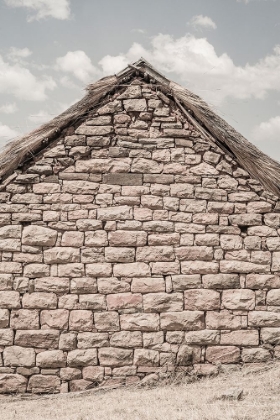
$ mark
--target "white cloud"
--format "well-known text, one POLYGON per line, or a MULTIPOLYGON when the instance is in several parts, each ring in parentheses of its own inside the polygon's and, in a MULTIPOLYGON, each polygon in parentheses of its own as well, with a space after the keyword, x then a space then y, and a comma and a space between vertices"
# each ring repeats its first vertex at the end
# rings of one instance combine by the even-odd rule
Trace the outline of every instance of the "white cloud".
POLYGON ((280 145, 280 116, 276 116, 271 118, 267 121, 261 123, 256 127, 253 129, 252 136, 253 140, 257 142, 277 142, 279 147, 280 145))
POLYGON ((18 63, 13 65, 6 63, 0 55, 0 93, 5 93, 10 94, 19 99, 35 101, 41 101, 47 98, 46 90, 52 90, 55 88, 56 84, 53 79, 49 76, 44 76, 39 79, 26 68, 18 63))
POLYGON ((14 138, 19 135, 19 132, 15 131, 17 130, 14 130, 8 126, 0 122, 0 143, 2 143, 2 144, 6 141, 11 139, 14 138))
POLYGON ((201 15, 197 15, 193 17, 189 23, 192 26, 196 29, 216 29, 217 27, 216 23, 210 18, 211 17, 201 15))
POLYGON ((56 70, 64 72, 73 74, 76 78, 84 83, 91 81, 100 73, 98 69, 92 64, 91 59, 87 56, 85 52, 81 50, 75 51, 69 51, 65 56, 57 58, 56 63, 56 67, 55 65, 56 70))
POLYGON ((70 19, 70 0, 4 0, 7 5, 13 7, 24 7, 33 12, 29 17, 28 15, 28 21, 39 20, 48 17, 52 17, 61 20, 70 19))
POLYGON ((62 76, 59 80, 61 85, 64 87, 72 89, 80 89, 80 86, 79 86, 72 81, 68 76, 62 76))
POLYGON ((14 103, 10 103, 8 104, 7 104, 0 106, 0 113, 11 114, 15 113, 18 109, 17 105, 14 103))
POLYGON ((12 60, 17 60, 15 59, 21 58, 19 59, 30 57, 28 56, 32 55, 32 51, 27 48, 19 49, 21 48, 11 47, 9 52, 7 55, 8 58, 12 60))
POLYGON ((118 72, 129 63, 137 60, 142 56, 148 60, 160 71, 202 96, 209 101, 213 101, 216 105, 228 97, 233 97, 239 99, 255 98, 262 99, 270 90, 280 91, 280 45, 275 47, 272 53, 254 64, 247 64, 243 66, 237 66, 226 52, 218 55, 211 43, 205 38, 200 38, 190 34, 176 39, 169 35, 159 34, 152 39, 150 48, 144 48, 140 43, 134 43, 126 53, 115 56, 106 55, 99 63, 106 75, 118 72))
POLYGON ((49 114, 48 112, 43 110, 40 110, 35 113, 31 115, 28 116, 28 120, 32 122, 35 125, 42 124, 51 120, 54 116, 49 114))

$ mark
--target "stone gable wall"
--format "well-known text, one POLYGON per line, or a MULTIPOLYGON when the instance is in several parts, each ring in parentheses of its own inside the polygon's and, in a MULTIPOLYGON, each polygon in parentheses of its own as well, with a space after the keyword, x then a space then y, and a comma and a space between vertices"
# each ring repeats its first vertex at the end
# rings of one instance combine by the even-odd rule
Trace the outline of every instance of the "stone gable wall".
POLYGON ((62 137, 13 178, 0 195, 0 392, 66 392, 86 389, 101 384, 135 383, 152 374, 163 377, 179 366, 181 371, 193 371, 198 374, 215 373, 219 364, 264 362, 280 356, 280 215, 273 212, 277 199, 267 192, 228 156, 215 146, 203 140, 172 102, 150 86, 135 80, 128 89, 115 95, 110 102, 88 115, 86 122, 62 137))

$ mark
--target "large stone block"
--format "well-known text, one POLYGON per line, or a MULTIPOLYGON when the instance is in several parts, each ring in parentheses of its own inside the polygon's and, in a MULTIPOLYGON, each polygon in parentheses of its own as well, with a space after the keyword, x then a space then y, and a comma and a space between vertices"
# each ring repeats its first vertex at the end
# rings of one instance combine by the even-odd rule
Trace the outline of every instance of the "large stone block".
POLYGON ((136 260, 139 261, 147 262, 152 261, 173 261, 175 258, 174 251, 172 246, 148 246, 144 247, 138 247, 137 249, 136 256, 136 260))
POLYGON ((134 263, 115 264, 113 268, 113 272, 114 276, 119 277, 146 277, 150 275, 150 269, 149 265, 143 262, 136 262, 134 263))
POLYGON ((140 331, 122 331, 112 334, 112 335, 110 339, 110 346, 117 347, 127 347, 129 348, 142 347, 142 335, 140 331))
POLYGON ((142 178, 142 174, 124 173, 110 173, 108 174, 104 174, 103 178, 103 182, 110 185, 135 186, 139 186, 143 184, 142 178))
POLYGON ((7 309, 0 309, 0 329, 5 328, 9 326, 9 321, 10 317, 9 310, 7 309))
POLYGON ((22 393, 26 393, 27 382, 27 378, 21 375, 17 374, 0 374, 0 394, 22 393))
POLYGON ((42 310, 40 316, 40 321, 42 330, 43 329, 52 329, 67 330, 68 328, 69 311, 66 309, 57 309, 55 310, 42 310))
POLYGON ((255 327, 279 327, 280 325, 280 313, 276 312, 264 311, 252 311, 248 313, 248 326, 255 327))
POLYGON ((126 220, 130 220, 133 218, 132 213, 132 209, 128 206, 114 206, 116 207, 99 208, 97 211, 97 219, 105 221, 126 220))
POLYGON ((56 309, 57 307, 57 296, 55 293, 39 292, 35 292, 30 294, 28 293, 24 294, 22 300, 22 304, 23 308, 30 309, 56 309))
POLYGON ((74 277, 74 278, 78 277, 82 277, 85 275, 84 270, 84 264, 78 263, 68 263, 66 264, 59 264, 58 267, 58 276, 61 277, 74 277))
POLYGON ((195 363, 199 363, 201 358, 201 351, 200 347, 190 346, 184 344, 180 346, 177 356, 176 364, 179 366, 189 366, 194 364, 195 363))
POLYGON ((80 251, 78 248, 70 247, 54 247, 54 248, 44 251, 44 262, 47 264, 70 263, 80 262, 80 251))
POLYGON ((242 351, 242 361, 246 363, 258 363, 270 361, 272 357, 268 349, 260 348, 243 348, 242 351))
POLYGON ((117 294, 111 294, 107 295, 107 307, 109 311, 112 310, 135 309, 142 309, 142 295, 139 293, 121 293, 117 294))
POLYGON ((99 125, 93 126, 86 124, 88 125, 82 125, 77 128, 75 132, 75 133, 79 135, 92 136, 101 136, 110 135, 113 131, 113 127, 111 126, 105 126, 107 125, 101 126, 99 125))
POLYGON ((178 262, 153 262, 151 263, 152 269, 152 274, 164 276, 163 275, 175 274, 179 274, 180 272, 180 263, 178 262))
POLYGON ((85 235, 85 245, 88 246, 100 247, 107 246, 108 244, 107 236, 107 232, 102 230, 96 230, 92 232, 86 232, 85 235))
POLYGON ((185 339, 186 343, 193 345, 198 345, 202 346, 215 344, 219 344, 220 342, 220 332, 215 330, 202 330, 200 331, 192 331, 185 333, 185 339))
POLYGON ((136 231, 125 231, 119 230, 114 232, 110 232, 108 237, 110 246, 142 246, 146 244, 147 242, 147 234, 146 232, 136 231))
POLYGON ((60 391, 60 387, 61 383, 59 378, 57 376, 53 375, 44 375, 38 374, 40 375, 33 375, 30 379, 28 385, 28 391, 29 391, 36 394, 41 394, 45 393, 48 394, 55 393, 59 393, 60 391))
POLYGON ((80 369, 67 367, 65 368, 61 368, 60 371, 60 377, 62 381, 68 381, 77 379, 81 379, 82 375, 82 373, 80 369))
POLYGON ((7 328, 3 329, 0 329, 0 346, 8 346, 13 345, 14 333, 12 329, 8 329, 7 328))
POLYGON ((239 331, 225 332, 221 332, 221 339, 220 344, 223 345, 250 346, 257 346, 259 343, 259 335, 258 330, 237 330, 239 331))
POLYGON ((112 273, 112 265, 109 263, 96 263, 94 264, 86 264, 86 275, 96 277, 107 277, 111 275, 112 273))
POLYGON ((173 331, 196 330, 200 330, 204 328, 204 313, 201 311, 184 311, 180 312, 168 312, 160 314, 160 321, 161 329, 169 331, 173 331))
POLYGON ((66 365, 66 356, 62 350, 50 350, 48 351, 44 351, 37 354, 36 361, 36 365, 42 368, 58 368, 65 367, 66 365))
POLYGON ((134 248, 116 247, 109 247, 105 248, 105 261, 110 262, 133 262, 134 260, 135 254, 135 250, 134 248))
POLYGON ((169 311, 173 312, 182 311, 183 309, 183 293, 150 293, 143 296, 143 307, 145 312, 165 312, 169 311))
POLYGON ((12 329, 18 330, 39 329, 39 311, 37 310, 21 309, 17 310, 12 310, 11 312, 10 325, 12 329))
POLYGON ((280 277, 275 275, 269 275, 271 274, 265 275, 266 274, 261 275, 255 274, 250 274, 246 276, 246 287, 249 289, 276 289, 280 288, 280 277))
POLYGON ((68 293, 69 291, 69 279, 67 278, 55 277, 47 277, 45 278, 41 278, 35 279, 34 286, 36 287, 34 288, 35 292, 45 292, 64 293, 68 293))
POLYGON ((161 172, 163 168, 163 164, 152 160, 151 159, 139 158, 135 158, 131 166, 131 172, 133 173, 148 174, 157 174, 161 172))
POLYGON ((238 288, 240 287, 240 283, 239 276, 236 274, 219 274, 213 275, 209 274, 211 275, 203 275, 202 277, 202 281, 203 285, 205 288, 216 289, 229 289, 238 288))
POLYGON ((124 107, 127 112, 140 112, 147 111, 147 104, 145 99, 127 99, 123 101, 124 107))
POLYGON ((217 262, 195 261, 183 261, 181 264, 181 270, 183 274, 214 274, 218 273, 219 269, 219 265, 217 262))
POLYGON ((103 382, 102 381, 104 377, 104 367, 98 366, 86 366, 88 367, 84 367, 82 371, 83 377, 86 381, 87 380, 91 381, 97 383, 103 382))
POLYGON ((15 339, 14 344, 18 346, 26 347, 49 348, 53 349, 58 348, 59 336, 59 331, 49 329, 51 330, 30 330, 26 331, 24 330, 20 331, 16 331, 15 339))
POLYGON ((238 363, 240 360, 240 350, 238 347, 234 346, 214 346, 212 347, 208 347, 206 350, 206 359, 208 362, 215 363, 238 363))
POLYGON ((94 313, 95 328, 99 331, 118 331, 120 330, 119 321, 119 317, 118 312, 111 311, 107 311, 105 312, 98 312, 94 313))
POLYGON ((148 293, 165 292, 165 282, 163 278, 161 277, 155 278, 157 277, 151 277, 147 278, 133 278, 131 285, 131 291, 134 293, 141 293, 143 294, 148 293))
POLYGON ((19 292, 13 291, 0 291, 0 308, 3 309, 17 309, 21 307, 20 301, 20 297, 19 292))
MULTIPOLYGON (((93 194, 97 193, 99 186, 99 184, 93 182, 81 180, 74 180, 68 181, 64 180, 63 183, 63 191, 64 193, 77 194, 93 194)), ((77 164, 77 172, 81 172, 79 169, 78 164, 81 165, 86 161, 78 161, 77 164)), ((89 172, 86 169, 85 167, 85 172, 89 172)))
POLYGON ((92 366, 97 365, 97 350, 95 349, 75 349, 77 350, 70 351, 67 356, 67 365, 71 367, 75 367, 92 366))
POLYGON ((239 273, 237 274, 244 273, 265 273, 270 271, 270 265, 257 264, 245 261, 227 260, 222 260, 220 263, 220 271, 223 273, 239 273))
POLYGON ((120 320, 121 328, 122 330, 135 331, 158 331, 159 329, 159 316, 158 314, 146 313, 136 313, 132 314, 126 314, 120 315, 120 320))
POLYGON ((131 350, 120 348, 106 347, 108 348, 100 348, 98 351, 98 356, 99 362, 101 366, 115 367, 119 367, 123 366, 132 365, 133 361, 133 351, 131 350))
POLYGON ((175 249, 175 250, 177 258, 182 261, 195 261, 199 260, 204 261, 211 261, 213 258, 213 248, 204 246, 184 246, 180 247, 175 249))
POLYGON ((154 350, 146 349, 135 349, 134 354, 134 365, 139 366, 159 366, 159 352, 154 350))
POLYGON ((262 223, 262 216, 259 214, 247 213, 243 213, 245 214, 238 214, 230 216, 229 217, 230 224, 240 226, 250 226, 261 225, 262 223))
POLYGON ((279 345, 280 343, 280 328, 262 328, 261 331, 261 341, 264 343, 266 343, 274 345, 279 345))
POLYGON ((130 290, 130 283, 124 279, 124 280, 113 277, 109 277, 107 278, 99 278, 97 282, 98 286, 98 292, 104 294, 120 293, 129 292, 130 290))
POLYGON ((88 294, 97 293, 97 282, 95 278, 89 277, 84 277, 82 278, 75 278, 71 279, 71 284, 70 289, 71 287, 71 293, 84 294, 88 294))
POLYGON ((39 264, 35 263, 33 264, 28 264, 24 267, 24 271, 23 273, 25 277, 33 278, 40 277, 48 277, 50 274, 50 266, 45 264, 39 264))
POLYGON ((93 327, 93 315, 92 311, 88 310, 73 310, 70 312, 69 321, 69 328, 70 330, 81 331, 92 331, 93 327))
POLYGON ((22 264, 16 262, 12 262, 8 261, 10 262, 0 262, 0 273, 9 274, 22 274, 22 264))
POLYGON ((222 303, 224 307, 224 308, 232 310, 253 310, 255 307, 255 294, 252 290, 246 289, 234 289, 232 290, 227 290, 223 291, 222 296, 222 303))
POLYGON ((171 276, 172 280, 172 286, 174 291, 183 291, 187 289, 196 289, 201 287, 201 276, 197 274, 193 274, 195 275, 173 275, 171 276))
POLYGON ((216 291, 207 289, 193 289, 191 290, 187 290, 184 292, 185 304, 185 310, 216 310, 220 308, 220 293, 216 291))
POLYGON ((80 348, 89 348, 96 347, 94 348, 104 347, 108 347, 109 343, 108 333, 101 333, 81 332, 83 333, 78 333, 78 343, 77 347, 80 348))
POLYGON ((97 311, 106 310, 106 304, 105 295, 97 294, 81 294, 79 298, 80 305, 81 309, 88 309, 97 311))
POLYGON ((30 226, 26 226, 23 230, 22 238, 22 242, 24 245, 45 246, 54 246, 56 241, 57 235, 57 231, 45 227, 34 225, 28 225, 30 226))
POLYGON ((240 236, 236 235, 221 235, 220 238, 221 248, 225 250, 232 250, 241 249, 242 247, 242 239, 240 236))
POLYGON ((241 329, 242 325, 242 320, 241 316, 232 314, 228 311, 227 310, 223 310, 218 312, 216 311, 207 311, 206 316, 206 327, 209 329, 230 330, 234 330, 241 329))

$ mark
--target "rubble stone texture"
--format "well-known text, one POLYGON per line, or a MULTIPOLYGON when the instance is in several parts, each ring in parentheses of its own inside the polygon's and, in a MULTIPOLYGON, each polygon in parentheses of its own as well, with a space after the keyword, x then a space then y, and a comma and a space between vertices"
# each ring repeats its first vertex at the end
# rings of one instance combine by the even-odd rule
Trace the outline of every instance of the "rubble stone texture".
POLYGON ((163 101, 154 86, 135 79, 128 88, 121 87, 108 104, 89 112, 85 120, 63 132, 59 138, 16 172, 11 182, 1 189, 0 200, 0 393, 32 392, 37 393, 52 393, 82 390, 103 384, 134 383, 156 372, 172 372, 176 366, 200 372, 204 363, 206 371, 213 371, 218 363, 257 363, 279 358, 280 330, 280 216, 274 210, 278 198, 265 191, 229 155, 204 139, 170 99, 163 101))

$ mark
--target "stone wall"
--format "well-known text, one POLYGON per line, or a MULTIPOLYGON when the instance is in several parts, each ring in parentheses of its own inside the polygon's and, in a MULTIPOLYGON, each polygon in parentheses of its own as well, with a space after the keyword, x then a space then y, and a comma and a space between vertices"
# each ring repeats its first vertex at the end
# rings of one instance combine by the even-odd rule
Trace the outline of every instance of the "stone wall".
POLYGON ((65 392, 85 389, 101 384, 136 383, 151 374, 163 376, 179 366, 180 370, 193 371, 199 374, 216 372, 218 364, 265 362, 280 355, 280 214, 273 212, 278 199, 268 193, 227 155, 201 138, 200 134, 187 122, 173 103, 150 85, 145 85, 136 79, 129 88, 118 93, 109 102, 88 115, 87 121, 71 129, 54 144, 12 176, 0 196, 0 392, 65 392))

